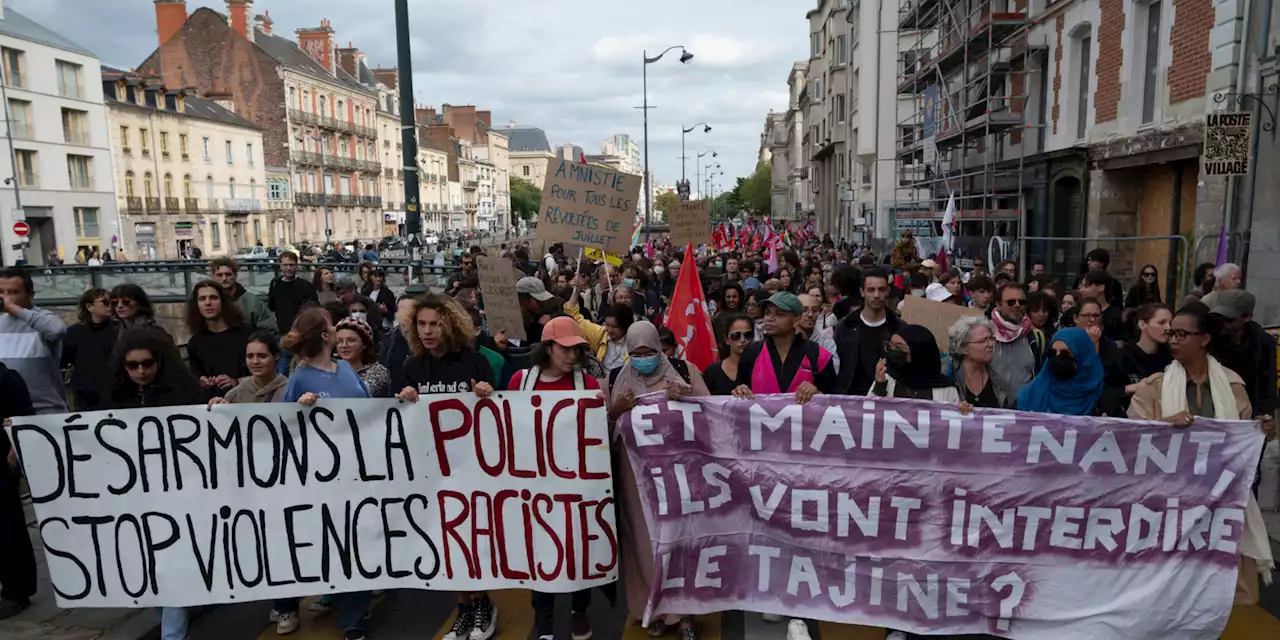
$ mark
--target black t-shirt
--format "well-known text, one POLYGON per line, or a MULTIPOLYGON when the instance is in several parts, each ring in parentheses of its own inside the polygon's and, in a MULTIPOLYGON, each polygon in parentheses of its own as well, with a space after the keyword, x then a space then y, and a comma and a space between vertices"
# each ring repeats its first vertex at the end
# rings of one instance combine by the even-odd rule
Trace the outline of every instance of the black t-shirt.
POLYGON ((703 373, 703 378, 711 395, 722 396, 731 395, 734 388, 736 388, 736 381, 728 377, 722 367, 721 362, 717 361, 709 365, 703 373))
MULTIPOLYGON (((246 346, 253 329, 247 322, 235 327, 230 327, 221 332, 202 331, 189 339, 186 350, 192 373, 197 377, 212 377, 226 375, 236 380, 249 375, 245 359, 246 346)), ((210 389, 211 393, 218 396, 224 395, 228 389, 210 389)))
POLYGON ((422 394, 458 393, 472 391, 472 381, 477 383, 492 381, 495 377, 487 359, 474 349, 468 347, 460 350, 450 352, 439 358, 429 353, 409 357, 392 380, 392 389, 397 393, 406 387, 413 386, 422 394))

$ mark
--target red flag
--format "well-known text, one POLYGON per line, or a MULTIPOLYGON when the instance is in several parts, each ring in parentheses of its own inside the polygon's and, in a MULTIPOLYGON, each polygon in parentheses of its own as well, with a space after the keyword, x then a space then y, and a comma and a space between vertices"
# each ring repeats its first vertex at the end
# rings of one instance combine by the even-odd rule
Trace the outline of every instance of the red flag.
POLYGON ((580 160, 582 164, 587 164, 587 160, 584 152, 580 151, 580 160))
POLYGON ((675 336, 678 348, 678 355, 691 363, 701 371, 717 360, 716 345, 711 319, 698 273, 692 243, 687 246, 677 283, 674 290, 666 324, 675 336))

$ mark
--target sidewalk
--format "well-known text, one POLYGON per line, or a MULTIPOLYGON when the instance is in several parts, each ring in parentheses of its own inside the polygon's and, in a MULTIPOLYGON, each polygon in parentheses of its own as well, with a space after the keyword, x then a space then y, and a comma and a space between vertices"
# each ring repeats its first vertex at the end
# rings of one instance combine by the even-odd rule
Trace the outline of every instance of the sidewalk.
MULTIPOLYGON (((36 552, 39 580, 38 591, 29 608, 17 616, 0 622, 0 637, 4 640, 140 640, 159 627, 159 616, 154 609, 111 609, 85 608, 64 610, 57 607, 50 581, 41 540, 34 528, 29 525, 28 530, 36 552)), ((31 505, 26 504, 27 523, 34 522, 31 505)))

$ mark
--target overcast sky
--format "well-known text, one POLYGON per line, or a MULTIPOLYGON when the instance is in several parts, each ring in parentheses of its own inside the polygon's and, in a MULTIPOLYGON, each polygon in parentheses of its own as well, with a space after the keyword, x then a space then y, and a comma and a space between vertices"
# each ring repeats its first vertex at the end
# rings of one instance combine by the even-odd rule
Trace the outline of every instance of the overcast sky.
MULTIPOLYGON (((687 156, 709 149, 718 150, 726 184, 753 171, 766 112, 786 109, 788 72, 792 63, 806 56, 808 35, 804 13, 815 3, 787 0, 609 0, 410 0, 415 93, 420 103, 473 104, 492 111, 495 125, 512 121, 545 129, 553 147, 570 141, 598 154, 606 136, 626 132, 642 143, 642 97, 641 56, 679 43, 696 55, 689 65, 680 65, 677 50, 649 68, 650 127, 650 163, 659 183, 673 183, 680 175, 681 128, 706 120, 713 131, 687 134, 687 156)), ((157 43, 153 0, 2 0, 11 7, 96 53, 104 63, 132 69, 153 51, 157 43)), ((253 13, 270 12, 277 35, 292 36, 296 28, 316 26, 323 17, 331 21, 339 47, 350 42, 367 54, 370 65, 396 65, 394 10, 392 0, 256 0, 253 13)), ((207 5, 225 13, 224 0, 188 0, 188 11, 207 5)), ((695 163, 687 163, 688 179, 695 180, 695 163)))

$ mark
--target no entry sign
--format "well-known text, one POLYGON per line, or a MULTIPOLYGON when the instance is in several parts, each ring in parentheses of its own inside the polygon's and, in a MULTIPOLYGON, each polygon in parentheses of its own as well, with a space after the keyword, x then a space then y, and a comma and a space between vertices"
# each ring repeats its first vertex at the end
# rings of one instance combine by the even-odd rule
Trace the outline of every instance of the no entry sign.
POLYGON ((24 221, 18 221, 13 224, 12 230, 14 234, 20 237, 28 237, 30 230, 29 224, 24 221))

